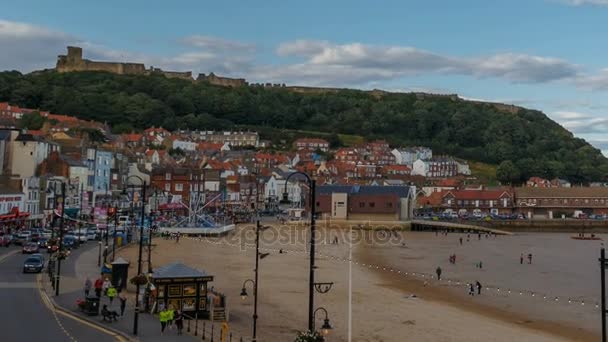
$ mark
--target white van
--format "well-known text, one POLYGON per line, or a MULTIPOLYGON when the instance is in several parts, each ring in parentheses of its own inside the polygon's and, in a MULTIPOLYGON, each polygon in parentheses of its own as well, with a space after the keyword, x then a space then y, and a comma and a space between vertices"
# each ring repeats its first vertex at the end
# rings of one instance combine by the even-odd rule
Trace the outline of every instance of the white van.
POLYGON ((118 225, 121 226, 128 226, 130 225, 130 221, 129 216, 123 215, 118 217, 118 225))

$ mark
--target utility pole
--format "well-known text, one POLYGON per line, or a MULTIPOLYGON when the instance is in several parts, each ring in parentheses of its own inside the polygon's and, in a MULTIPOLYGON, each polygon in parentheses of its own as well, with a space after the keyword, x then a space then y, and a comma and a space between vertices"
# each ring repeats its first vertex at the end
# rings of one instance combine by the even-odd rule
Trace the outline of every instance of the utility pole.
POLYGON ((58 296, 59 294, 60 283, 61 265, 61 259, 63 256, 63 228, 64 224, 65 192, 65 184, 63 181, 61 184, 61 213, 60 220, 59 235, 60 233, 59 242, 59 248, 57 252, 58 253, 57 262, 57 273, 56 278, 55 295, 58 296))
POLYGON ((311 207, 311 229, 310 252, 309 289, 309 320, 308 329, 312 332, 314 328, 314 283, 315 261, 315 254, 316 232, 316 221, 315 217, 316 213, 316 196, 315 192, 316 182, 314 179, 311 179, 310 195, 311 199, 310 203, 311 207))
MULTIPOLYGON (((138 264, 137 275, 141 275, 142 255, 143 242, 144 228, 146 196, 146 183, 143 179, 139 178, 143 182, 142 189, 142 202, 141 221, 139 243, 138 264)), ((136 286, 136 297, 134 319, 133 334, 137 336, 138 330, 138 322, 140 294, 140 286, 139 281, 136 286)))
POLYGON ((601 287, 601 316, 602 334, 601 339, 602 337, 602 342, 606 342, 607 337, 606 334, 606 287, 605 275, 606 263, 607 261, 605 257, 605 249, 601 247, 600 260, 599 258, 600 263, 601 287))

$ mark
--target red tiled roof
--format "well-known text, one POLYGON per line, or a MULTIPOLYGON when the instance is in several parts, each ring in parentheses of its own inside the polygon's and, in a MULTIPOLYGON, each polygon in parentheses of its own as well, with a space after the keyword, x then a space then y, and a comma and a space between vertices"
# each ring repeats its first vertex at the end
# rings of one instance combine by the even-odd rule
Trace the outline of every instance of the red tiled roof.
POLYGON ((141 139, 143 135, 141 134, 132 133, 130 134, 123 134, 122 136, 125 142, 139 142, 141 139))
POLYGON ((74 123, 80 121, 78 118, 71 116, 56 114, 49 114, 45 117, 50 120, 55 120, 61 123, 71 122, 74 123))
POLYGON ((512 194, 508 191, 502 190, 482 190, 480 191, 447 191, 442 197, 448 196, 449 194, 453 195, 455 199, 460 200, 496 200, 502 198, 504 194, 512 198, 512 194))
POLYGON ((295 141, 296 145, 298 143, 314 143, 325 144, 329 144, 327 140, 319 138, 300 138, 295 141))
POLYGON ((400 165, 396 164, 394 165, 387 165, 382 168, 386 171, 392 170, 393 171, 399 171, 406 172, 411 171, 411 168, 406 165, 400 165))

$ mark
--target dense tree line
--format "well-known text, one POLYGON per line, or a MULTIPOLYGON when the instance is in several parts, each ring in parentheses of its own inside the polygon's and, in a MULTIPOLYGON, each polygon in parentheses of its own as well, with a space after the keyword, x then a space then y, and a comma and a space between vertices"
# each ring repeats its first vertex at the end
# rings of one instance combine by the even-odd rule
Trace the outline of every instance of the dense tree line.
POLYGON ((117 133, 138 130, 154 125, 171 129, 225 129, 239 127, 260 127, 261 132, 292 129, 323 132, 361 135, 369 139, 384 138, 394 145, 428 145, 438 153, 450 154, 463 158, 499 165, 497 176, 502 182, 519 182, 533 175, 550 178, 561 177, 577 182, 603 180, 608 173, 608 163, 599 150, 573 135, 539 111, 522 109, 514 113, 502 110, 491 104, 478 103, 437 96, 419 97, 414 94, 387 94, 379 97, 362 91, 346 90, 335 93, 313 94, 300 94, 281 88, 244 87, 232 89, 174 79, 168 79, 161 75, 143 76, 124 76, 100 72, 58 73, 47 71, 23 75, 15 71, 0 73, 0 100, 26 107, 43 109, 109 123, 117 133))

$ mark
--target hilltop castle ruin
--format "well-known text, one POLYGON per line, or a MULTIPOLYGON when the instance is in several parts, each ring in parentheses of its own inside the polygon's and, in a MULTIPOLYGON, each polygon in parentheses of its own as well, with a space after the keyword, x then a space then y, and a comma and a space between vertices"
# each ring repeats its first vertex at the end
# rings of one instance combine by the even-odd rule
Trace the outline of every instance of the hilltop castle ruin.
MULTIPOLYGON (((143 63, 135 63, 107 62, 93 61, 82 58, 83 52, 82 48, 73 46, 67 46, 67 55, 59 55, 56 64, 56 71, 61 73, 65 72, 88 71, 103 71, 123 75, 148 75, 156 73, 161 74, 168 78, 177 78, 193 81, 191 70, 187 72, 165 71, 159 68, 150 67, 148 70, 143 63)), ((248 84, 245 79, 240 78, 238 79, 217 76, 211 72, 209 75, 201 74, 198 75, 197 82, 205 82, 216 85, 230 87, 236 87, 243 86, 248 84)))

